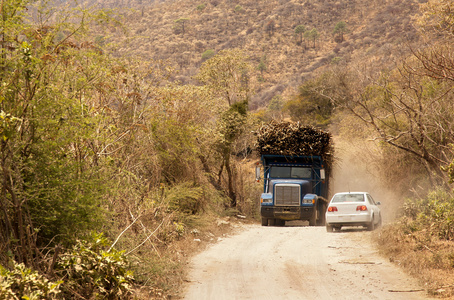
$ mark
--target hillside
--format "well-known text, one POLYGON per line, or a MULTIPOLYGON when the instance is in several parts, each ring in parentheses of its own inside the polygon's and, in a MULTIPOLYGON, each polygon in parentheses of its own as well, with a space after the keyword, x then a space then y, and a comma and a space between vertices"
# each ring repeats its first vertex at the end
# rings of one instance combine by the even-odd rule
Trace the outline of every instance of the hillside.
POLYGON ((233 1, 219 0, 203 1, 183 0, 158 2, 138 0, 134 1, 87 1, 85 5, 114 9, 122 14, 128 31, 125 36, 119 28, 112 28, 110 35, 99 33, 98 39, 107 42, 116 42, 119 46, 118 51, 121 55, 137 57, 142 60, 151 59, 167 60, 180 71, 176 79, 184 83, 191 82, 200 65, 210 54, 210 49, 214 53, 227 48, 242 48, 248 52, 259 75, 260 83, 251 105, 252 109, 263 106, 275 95, 283 95, 284 99, 293 94, 298 85, 315 71, 333 63, 357 61, 365 62, 374 60, 384 63, 392 63, 395 54, 407 49, 407 45, 418 39, 417 31, 412 24, 412 17, 419 12, 418 1, 408 0, 342 1, 320 0, 311 1, 303 0, 258 1, 242 0, 233 1), (308 35, 294 33, 297 25, 304 25, 307 32, 315 28, 318 34, 314 40, 308 35), (335 27, 339 21, 345 21, 346 28, 344 36, 332 34, 335 27))
POLYGON ((231 230, 229 222, 254 222, 259 216, 261 186, 252 175, 258 158, 252 150, 260 123, 276 117, 288 117, 320 127, 330 127, 330 133, 348 146, 349 158, 368 167, 373 181, 393 190, 392 208, 404 203, 405 195, 418 195, 403 204, 404 222, 397 222, 380 241, 395 261, 399 261, 436 291, 441 286, 454 286, 443 275, 452 268, 454 209, 450 183, 454 181, 454 104, 452 44, 454 0, 443 6, 436 0, 427 3, 425 28, 436 30, 425 36, 433 43, 424 46, 412 21, 418 12, 418 3, 410 1, 272 1, 149 1, 56 0, 58 5, 44 1, 2 1, 3 27, 0 62, 0 146, 1 163, 0 228, 0 299, 41 297, 48 299, 131 299, 170 298, 183 282, 189 256, 231 230), (410 49, 416 50, 404 60, 400 56, 410 49), (395 64, 402 67, 391 72, 387 67, 395 64), (256 93, 250 98, 252 87, 256 93))

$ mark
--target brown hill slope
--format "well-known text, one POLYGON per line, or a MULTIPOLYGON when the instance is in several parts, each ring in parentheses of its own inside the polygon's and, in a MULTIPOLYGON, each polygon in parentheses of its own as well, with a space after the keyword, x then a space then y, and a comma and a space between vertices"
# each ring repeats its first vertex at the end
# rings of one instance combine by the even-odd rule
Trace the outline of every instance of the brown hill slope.
POLYGON ((358 60, 365 62, 370 60, 381 61, 385 64, 391 62, 394 55, 419 38, 412 24, 412 17, 419 12, 418 3, 426 1, 402 0, 378 0, 368 1, 354 0, 344 1, 322 0, 268 0, 264 1, 242 0, 210 0, 206 2, 192 0, 158 1, 132 0, 115 1, 109 0, 94 0, 85 4, 96 4, 101 7, 119 9, 125 17, 124 21, 129 30, 128 36, 121 35, 119 29, 113 29, 110 36, 100 33, 106 41, 115 41, 121 45, 118 50, 122 55, 131 55, 145 60, 150 58, 167 60, 179 70, 178 80, 184 83, 193 82, 192 77, 202 62, 205 51, 211 50, 215 53, 223 49, 237 47, 247 50, 260 78, 260 84, 252 102, 252 108, 263 106, 275 95, 283 95, 284 99, 294 93, 296 87, 314 72, 334 63, 358 60), (303 37, 294 33, 297 25, 304 25, 307 30, 316 29, 319 35, 315 40, 303 37), (341 21, 345 21, 348 31, 342 38, 333 34, 334 26, 341 21))

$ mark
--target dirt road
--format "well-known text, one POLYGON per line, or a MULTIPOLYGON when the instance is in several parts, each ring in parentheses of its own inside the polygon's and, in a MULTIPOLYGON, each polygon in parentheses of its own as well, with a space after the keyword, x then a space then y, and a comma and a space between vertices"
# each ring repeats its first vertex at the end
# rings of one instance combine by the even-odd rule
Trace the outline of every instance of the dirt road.
POLYGON ((355 230, 343 230, 339 232, 327 233, 324 227, 310 227, 299 224, 285 227, 262 227, 258 225, 247 225, 242 232, 222 240, 194 258, 192 262, 188 285, 185 290, 184 299, 190 300, 217 299, 271 299, 337 299, 429 299, 415 281, 378 254, 372 245, 370 232, 355 230))

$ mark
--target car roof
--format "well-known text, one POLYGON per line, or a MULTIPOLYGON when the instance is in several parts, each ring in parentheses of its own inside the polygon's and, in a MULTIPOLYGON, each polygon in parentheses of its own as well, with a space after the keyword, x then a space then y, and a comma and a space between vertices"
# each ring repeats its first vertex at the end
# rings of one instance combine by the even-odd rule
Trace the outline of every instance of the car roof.
POLYGON ((335 195, 351 194, 370 194, 367 192, 341 192, 334 194, 335 195))

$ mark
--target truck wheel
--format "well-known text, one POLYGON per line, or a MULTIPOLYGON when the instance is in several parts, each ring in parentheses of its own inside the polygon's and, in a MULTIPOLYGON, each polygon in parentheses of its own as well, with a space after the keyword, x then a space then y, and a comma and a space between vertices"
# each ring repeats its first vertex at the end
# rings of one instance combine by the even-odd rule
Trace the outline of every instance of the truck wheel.
POLYGON ((317 221, 317 226, 324 226, 325 224, 325 218, 326 206, 327 206, 325 202, 324 202, 320 204, 319 209, 319 217, 317 221))
POLYGON ((285 226, 285 220, 277 219, 276 219, 275 223, 276 221, 276 226, 285 226))
POLYGON ((316 208, 313 212, 313 213, 310 219, 309 220, 309 226, 316 226, 317 220, 317 210, 316 208))
POLYGON ((270 226, 275 226, 276 222, 276 219, 269 219, 269 222, 268 222, 270 226))
POLYGON ((262 217, 261 220, 262 227, 263 226, 268 226, 268 218, 266 218, 262 217))

